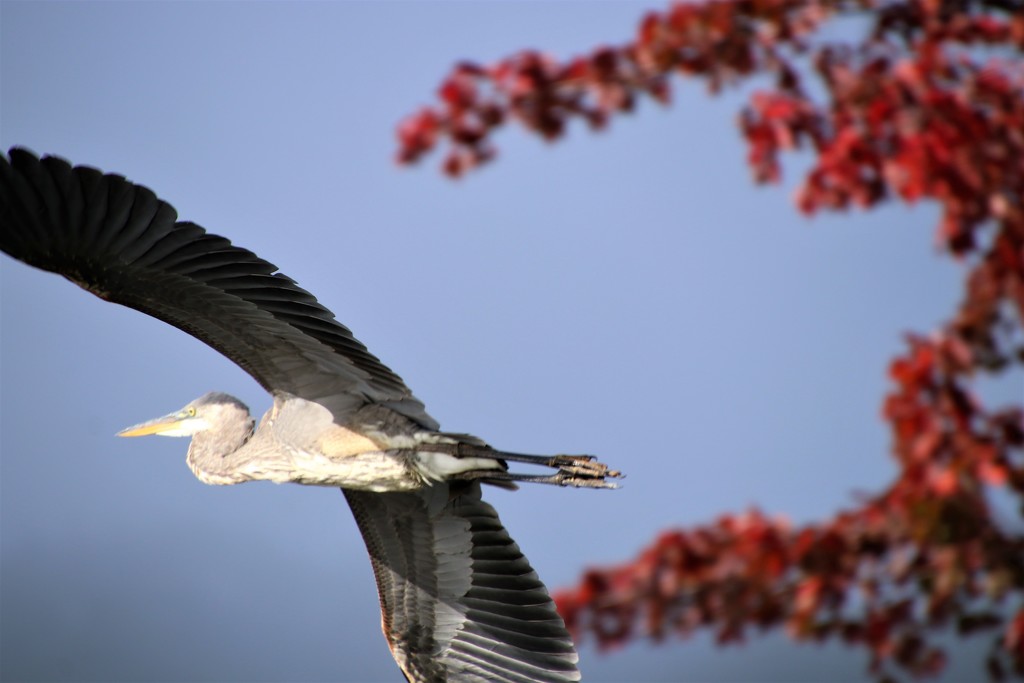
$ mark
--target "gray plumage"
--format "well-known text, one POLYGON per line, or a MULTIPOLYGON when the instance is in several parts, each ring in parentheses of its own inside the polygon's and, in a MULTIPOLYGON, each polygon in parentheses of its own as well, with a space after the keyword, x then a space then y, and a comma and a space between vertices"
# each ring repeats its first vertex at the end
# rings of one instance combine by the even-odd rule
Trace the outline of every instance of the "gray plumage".
POLYGON ((146 188, 52 156, 40 159, 24 149, 12 149, 8 158, 0 157, 0 249, 16 259, 60 274, 103 299, 129 306, 172 324, 212 346, 251 374, 273 396, 273 405, 257 426, 245 405, 227 394, 209 393, 172 414, 126 429, 121 435, 161 434, 192 437, 186 462, 206 484, 233 484, 255 479, 341 487, 358 522, 372 561, 381 601, 383 630, 397 663, 410 681, 571 681, 579 678, 573 644, 544 586, 481 495, 481 482, 512 486, 517 481, 539 481, 573 486, 612 487, 606 478, 619 476, 588 456, 528 456, 493 450, 475 437, 443 433, 399 377, 376 358, 311 295, 267 261, 192 223, 176 221, 176 211, 146 188), (545 465, 558 471, 546 477, 508 473, 507 459, 545 465))
POLYGON ((344 490, 370 553, 381 599, 384 631, 396 659, 412 680, 521 681, 577 680, 576 653, 541 581, 503 527, 494 509, 480 498, 480 483, 474 481, 448 486, 433 486, 418 493, 374 493, 344 490))

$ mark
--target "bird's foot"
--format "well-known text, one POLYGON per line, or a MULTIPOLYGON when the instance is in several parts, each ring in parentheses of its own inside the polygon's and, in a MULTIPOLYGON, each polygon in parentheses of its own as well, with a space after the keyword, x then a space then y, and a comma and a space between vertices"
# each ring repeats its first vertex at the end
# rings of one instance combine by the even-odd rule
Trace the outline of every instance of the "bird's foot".
MULTIPOLYGON (((603 480, 607 478, 621 478, 625 477, 620 471, 611 469, 591 455, 567 455, 561 454, 553 456, 549 459, 549 466, 558 468, 560 474, 564 474, 571 480, 589 480, 594 479, 603 480)), ((574 484, 568 483, 565 485, 573 485, 588 486, 588 484, 574 484)))

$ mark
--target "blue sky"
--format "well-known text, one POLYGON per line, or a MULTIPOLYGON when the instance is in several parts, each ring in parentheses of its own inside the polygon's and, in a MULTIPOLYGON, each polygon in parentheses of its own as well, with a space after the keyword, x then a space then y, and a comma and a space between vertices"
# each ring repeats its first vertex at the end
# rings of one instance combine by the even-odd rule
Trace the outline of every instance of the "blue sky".
MULTIPOLYGON (((475 433, 501 448, 526 452, 591 452, 629 474, 619 492, 575 491, 536 486, 488 496, 550 587, 569 584, 588 566, 626 560, 665 527, 698 523, 754 505, 799 523, 819 519, 852 502, 852 492, 878 490, 893 474, 880 412, 887 364, 907 330, 933 330, 958 301, 963 269, 935 252, 931 207, 803 219, 790 204, 800 159, 790 164, 784 188, 754 188, 734 123, 741 93, 710 100, 698 83, 682 84, 670 109, 645 105, 598 136, 578 127, 553 147, 513 130, 499 136, 500 161, 456 183, 441 176, 433 159, 414 170, 395 167, 393 130, 402 116, 431 101, 440 79, 457 60, 489 61, 530 46, 564 57, 629 38, 647 3, 24 3, 0 3, 0 145, 20 145, 118 173, 152 188, 187 218, 256 252, 311 291, 412 388, 447 430, 475 433)), ((99 301, 60 278, 1 259, 0 674, 6 680, 401 680, 382 639, 371 571, 354 523, 337 490, 261 484, 222 488, 201 485, 184 466, 184 439, 114 439, 118 429, 179 407, 209 390, 232 392, 261 414, 270 402, 254 381, 210 348, 157 320, 99 301)), ((794 647, 773 635, 740 649, 715 650, 705 637, 655 649, 642 644, 605 656, 584 645, 582 669, 589 680, 862 680, 864 656, 838 647, 794 647)))

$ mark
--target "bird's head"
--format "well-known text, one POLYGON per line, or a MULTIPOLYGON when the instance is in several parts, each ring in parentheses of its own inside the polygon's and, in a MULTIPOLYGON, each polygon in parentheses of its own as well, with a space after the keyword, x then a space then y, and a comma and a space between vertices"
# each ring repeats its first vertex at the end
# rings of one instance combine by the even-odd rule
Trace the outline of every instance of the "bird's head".
POLYGON ((199 479, 208 484, 234 484, 251 478, 238 471, 237 463, 234 458, 253 433, 254 423, 246 406, 236 398, 222 393, 209 393, 187 404, 179 411, 133 426, 119 432, 119 436, 140 436, 152 434, 167 436, 184 436, 193 437, 189 447, 186 462, 199 479))
POLYGON ((118 436, 131 437, 155 434, 164 436, 189 437, 211 429, 218 428, 228 422, 236 423, 244 421, 251 425, 248 408, 238 399, 223 393, 211 392, 191 402, 178 411, 129 427, 119 432, 118 436))

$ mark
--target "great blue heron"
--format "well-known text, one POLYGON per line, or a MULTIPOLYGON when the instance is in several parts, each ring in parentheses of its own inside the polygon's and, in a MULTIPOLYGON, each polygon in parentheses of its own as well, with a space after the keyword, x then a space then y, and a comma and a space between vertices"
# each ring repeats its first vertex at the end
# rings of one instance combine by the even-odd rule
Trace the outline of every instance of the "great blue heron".
POLYGON ((613 487, 609 479, 620 475, 588 456, 533 456, 496 451, 474 436, 444 433, 399 377, 376 358, 311 295, 269 263, 190 222, 176 222, 176 211, 143 186, 50 156, 41 159, 17 147, 0 160, 0 249, 16 259, 60 274, 103 299, 129 306, 172 324, 212 346, 251 374, 273 396, 273 404, 257 426, 244 403, 223 393, 208 393, 176 412, 122 431, 123 437, 150 434, 192 437, 186 461, 200 481, 218 485, 260 480, 341 487, 368 548, 380 596, 383 631, 396 662, 408 679, 416 681, 578 681, 577 653, 545 587, 503 527, 494 509, 481 499, 481 482, 511 487, 520 480, 588 487, 613 487), (556 470, 546 475, 509 473, 506 460, 542 465, 556 470))

